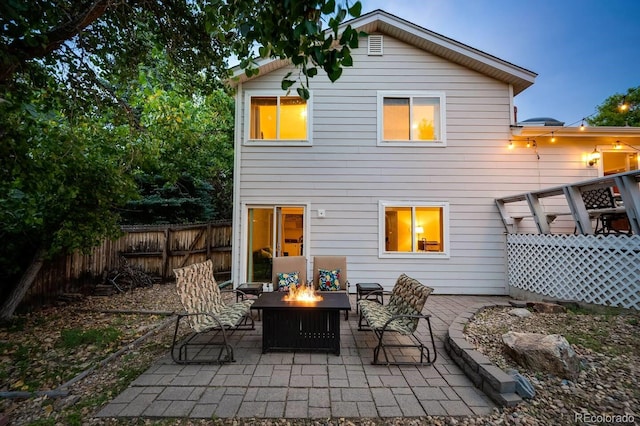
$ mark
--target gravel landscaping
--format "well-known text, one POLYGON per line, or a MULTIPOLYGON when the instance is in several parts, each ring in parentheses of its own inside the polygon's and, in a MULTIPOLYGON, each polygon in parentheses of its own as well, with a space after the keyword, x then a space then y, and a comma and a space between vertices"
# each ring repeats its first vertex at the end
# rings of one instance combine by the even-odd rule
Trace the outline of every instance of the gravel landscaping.
MULTIPOLYGON (((28 398, 0 398, 0 420, 7 419, 14 425, 90 424, 95 425, 153 424, 176 425, 218 424, 242 424, 234 419, 189 420, 185 419, 164 420, 96 419, 92 416, 107 402, 114 398, 159 357, 167 353, 173 332, 171 314, 181 309, 173 285, 158 284, 109 297, 91 297, 19 316, 11 323, 0 326, 0 392, 66 391, 69 395, 56 398, 41 394, 28 398)), ((536 396, 512 408, 494 411, 490 416, 457 418, 431 417, 412 419, 265 419, 243 420, 243 424, 268 425, 325 424, 346 425, 367 425, 382 424, 413 425, 430 424, 451 425, 520 424, 525 425, 574 424, 582 420, 588 424, 607 423, 611 420, 637 419, 640 400, 640 314, 613 311, 597 314, 582 311, 559 314, 534 314, 527 319, 508 315, 508 308, 486 309, 471 319, 465 330, 465 337, 502 369, 518 369, 535 386, 536 396), (564 335, 572 345, 583 363, 578 379, 571 381, 524 369, 514 364, 502 351, 501 335, 510 330, 564 335)))
POLYGON ((583 422, 590 424, 634 424, 640 417, 640 318, 638 313, 623 313, 618 310, 606 310, 599 313, 582 310, 570 310, 566 313, 535 313, 526 319, 508 314, 512 308, 499 307, 485 310, 472 318, 465 330, 465 337, 498 366, 506 371, 514 369, 528 379, 535 388, 536 394, 533 399, 526 400, 515 408, 504 414, 504 419, 513 424, 574 424, 583 422), (551 375, 541 371, 529 371, 516 364, 503 351, 502 334, 508 331, 563 335, 569 342, 582 362, 579 377, 573 381, 551 375))

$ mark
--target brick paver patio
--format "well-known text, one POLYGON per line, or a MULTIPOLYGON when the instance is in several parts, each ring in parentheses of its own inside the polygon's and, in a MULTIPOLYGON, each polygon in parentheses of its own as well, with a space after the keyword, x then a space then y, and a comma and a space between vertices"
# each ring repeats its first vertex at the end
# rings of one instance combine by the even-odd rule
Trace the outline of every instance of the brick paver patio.
MULTIPOLYGON (((168 355, 160 359, 98 413, 98 417, 193 418, 369 418, 484 415, 489 414, 495 406, 483 392, 477 389, 449 357, 443 347, 443 340, 448 327, 459 313, 478 303, 506 301, 505 297, 475 296, 429 296, 424 312, 430 313, 439 356, 433 366, 371 366, 374 339, 371 332, 358 330, 358 319, 355 313, 355 296, 351 295, 353 311, 341 325, 341 355, 312 353, 261 353, 261 322, 257 321, 255 331, 238 331, 232 337, 237 362, 225 365, 176 365, 168 355)), ((424 328, 418 330, 425 342, 429 341, 424 328)))

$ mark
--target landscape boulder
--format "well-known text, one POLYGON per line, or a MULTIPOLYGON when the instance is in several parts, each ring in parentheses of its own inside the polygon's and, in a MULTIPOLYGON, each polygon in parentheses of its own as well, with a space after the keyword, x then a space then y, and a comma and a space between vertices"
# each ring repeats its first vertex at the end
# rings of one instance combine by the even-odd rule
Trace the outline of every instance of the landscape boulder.
POLYGON ((531 316, 532 314, 528 309, 522 308, 516 308, 508 311, 509 315, 516 316, 522 318, 527 318, 531 316))
POLYGON ((566 307, 555 303, 541 302, 533 302, 532 305, 534 311, 540 313, 566 313, 566 307))
POLYGON ((538 371, 550 373, 563 378, 574 380, 578 376, 580 367, 580 361, 575 352, 569 343, 563 336, 555 334, 549 335, 534 333, 522 333, 510 331, 502 336, 506 353, 520 365, 534 371, 538 371))

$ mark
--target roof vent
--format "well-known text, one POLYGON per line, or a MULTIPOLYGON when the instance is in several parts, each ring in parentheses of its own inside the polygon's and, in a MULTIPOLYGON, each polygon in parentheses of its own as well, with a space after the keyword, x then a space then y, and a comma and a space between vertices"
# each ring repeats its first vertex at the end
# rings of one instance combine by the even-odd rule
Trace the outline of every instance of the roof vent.
POLYGON ((383 35, 368 35, 368 55, 383 55, 383 35))

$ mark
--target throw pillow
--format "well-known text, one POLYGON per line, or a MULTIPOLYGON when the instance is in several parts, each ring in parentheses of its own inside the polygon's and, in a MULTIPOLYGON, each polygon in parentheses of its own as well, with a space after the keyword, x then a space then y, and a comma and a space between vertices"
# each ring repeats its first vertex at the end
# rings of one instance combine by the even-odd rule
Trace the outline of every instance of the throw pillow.
POLYGON ((299 277, 299 272, 295 271, 297 272, 277 273, 278 283, 278 291, 288 292, 291 285, 293 285, 296 287, 300 286, 299 277))
POLYGON ((319 279, 318 277, 320 291, 335 291, 341 289, 340 284, 340 269, 332 270, 319 269, 319 279))

